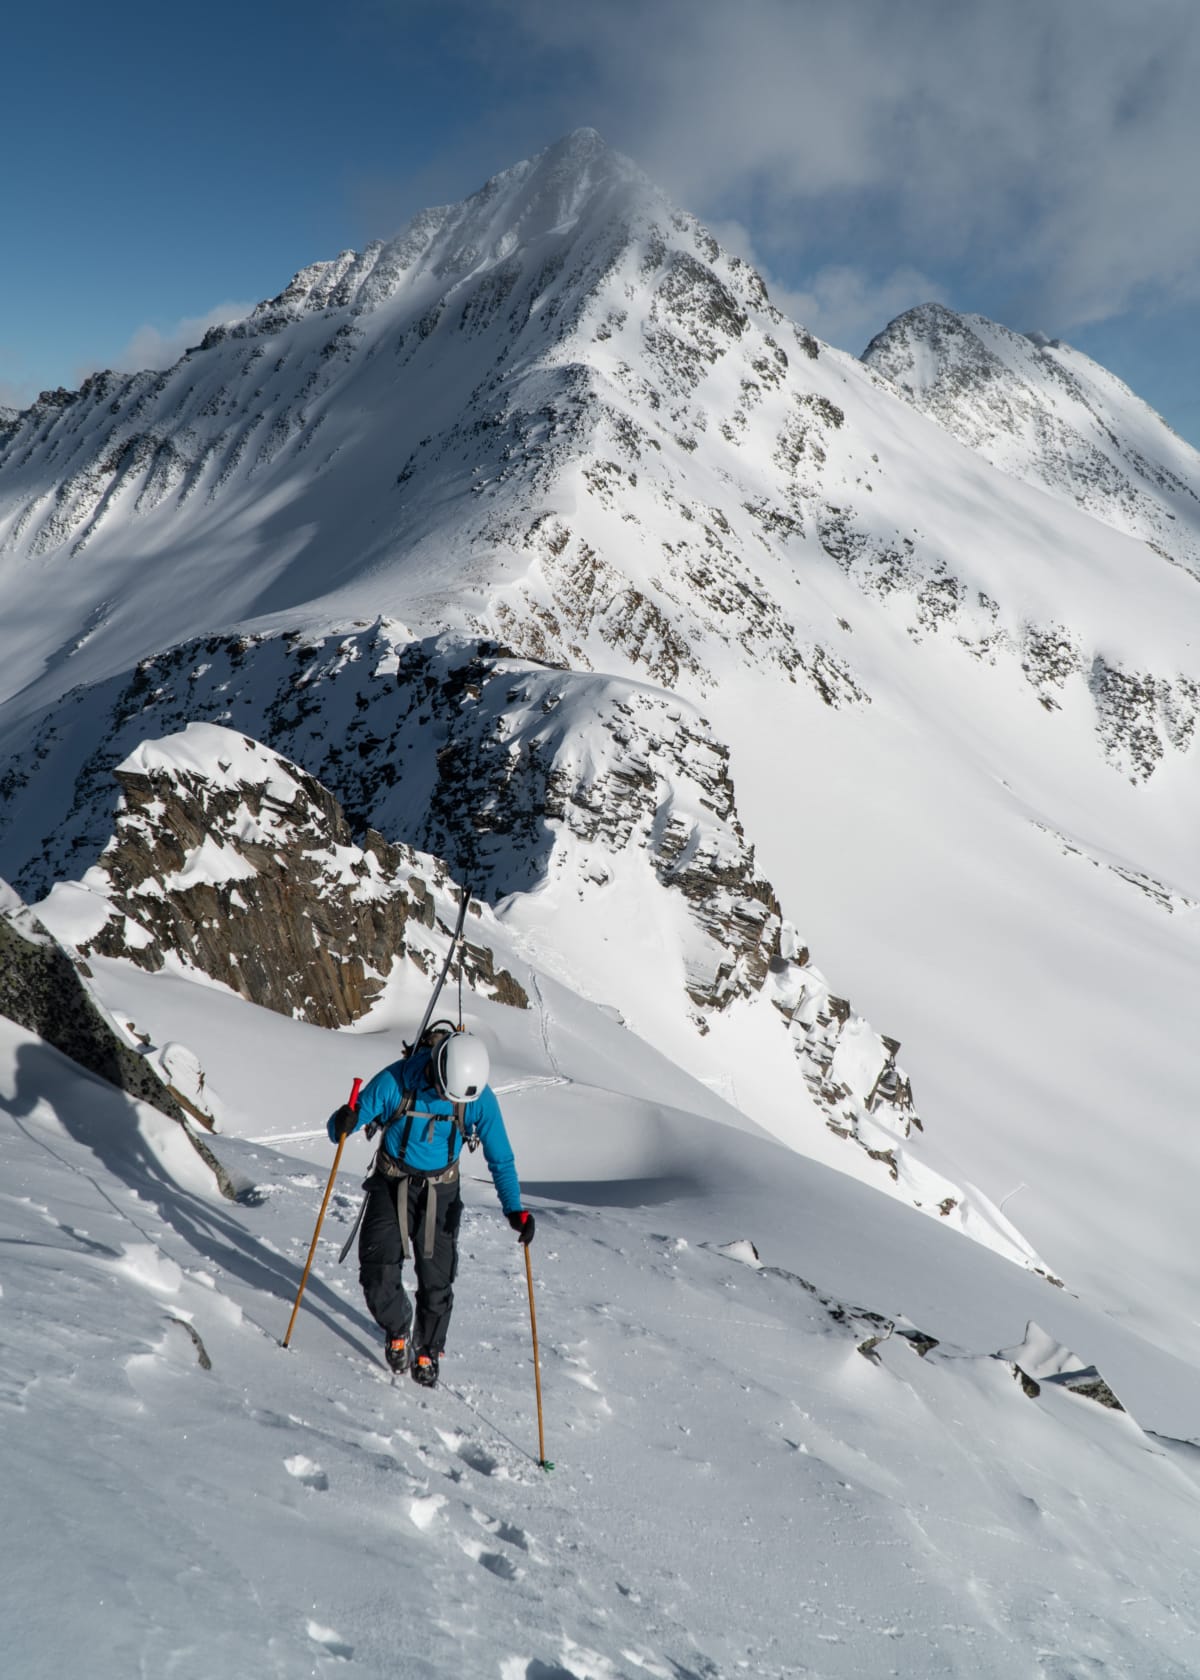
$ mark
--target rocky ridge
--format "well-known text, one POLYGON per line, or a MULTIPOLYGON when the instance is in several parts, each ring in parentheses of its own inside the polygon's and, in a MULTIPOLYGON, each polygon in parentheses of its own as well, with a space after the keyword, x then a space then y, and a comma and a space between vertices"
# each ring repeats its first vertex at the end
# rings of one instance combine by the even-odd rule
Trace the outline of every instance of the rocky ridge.
MULTIPOLYGON (((1092 712, 1098 747, 1122 773, 1143 780, 1194 742, 1198 677, 1164 650, 1120 652, 1126 613, 1115 592, 1096 623, 1064 626, 1015 583, 1014 559, 1028 547, 1028 507, 1001 516, 963 481, 963 518, 948 517, 939 475, 954 468, 907 446, 912 407, 886 371, 902 372, 877 339, 866 367, 824 346, 772 306, 760 276, 586 130, 497 177, 465 203, 423 213, 397 238, 311 266, 243 322, 216 330, 166 374, 97 375, 77 393, 47 393, 0 442, 0 550, 70 574, 81 603, 77 638, 53 650, 36 686, 60 695, 72 667, 105 657, 107 673, 229 619, 292 611, 329 624, 389 612, 422 636, 444 629, 495 640, 532 659, 648 679, 707 704, 728 671, 767 673, 836 707, 864 704, 871 688, 848 639, 848 610, 921 641, 946 638, 982 670, 1019 671, 1048 714, 1060 708, 1063 686, 1092 712), (200 551, 207 559, 159 591, 153 646, 123 608, 113 575, 200 551), (995 561, 979 550, 978 530, 989 529, 995 561), (941 514, 914 525, 913 506, 941 514)), ((1193 528, 1163 505, 1156 556, 1189 566, 1193 528)), ((1033 431, 1047 473, 1058 472, 1053 427, 1033 431)), ((1009 388, 991 379, 982 405, 1009 388)))
MULTIPOLYGON (((57 743, 67 737, 78 753, 66 785, 74 791, 23 877, 27 890, 47 892, 56 880, 88 867, 110 834, 114 772, 126 792, 125 830, 153 794, 124 759, 144 741, 173 733, 194 720, 233 725, 296 762, 344 805, 370 858, 381 854, 378 829, 438 859, 496 901, 565 868, 599 887, 610 879, 614 858, 631 846, 647 852, 659 881, 684 899, 694 931, 688 958, 690 996, 699 1012, 759 990, 778 945, 779 911, 772 888, 760 880, 736 812, 727 751, 695 708, 674 696, 631 682, 541 667, 492 643, 410 642, 401 626, 381 624, 342 635, 209 638, 149 661, 104 692, 75 696, 43 724, 4 784, 9 816, 65 769, 57 743)), ((184 834, 225 828, 225 804, 180 814, 184 834)), ((342 845, 349 839, 340 812, 321 818, 342 845)), ((306 796, 314 810, 330 797, 313 785, 306 796)))
POLYGON ((5 881, 0 880, 0 1014, 28 1030, 54 1049, 139 1102, 145 1102, 176 1123, 211 1173, 222 1195, 235 1200, 238 1193, 230 1177, 191 1122, 197 1120, 203 1129, 211 1131, 211 1117, 172 1085, 170 1073, 145 1054, 145 1044, 138 1041, 131 1027, 128 1039, 100 1007, 89 990, 87 965, 55 939, 42 921, 5 881))
POLYGON ((183 1121, 183 1109, 143 1061, 120 1037, 92 999, 85 984, 86 968, 71 959, 37 916, 6 883, 0 882, 0 1012, 90 1071, 175 1120, 183 1121))
MULTIPOLYGON (((60 886, 51 894, 46 914, 75 928, 75 944, 80 956, 123 957, 154 973, 170 959, 222 983, 254 1003, 329 1029, 348 1025, 368 1014, 397 962, 408 960, 428 974, 449 929, 438 927, 437 903, 452 893, 442 865, 367 830, 362 847, 353 844, 342 809, 317 781, 245 737, 211 725, 193 723, 179 736, 142 744, 115 772, 121 791, 114 835, 78 887, 60 886)), ((495 966, 490 948, 468 938, 464 943, 463 978, 477 993, 523 1009, 529 1000, 514 976, 495 966)))

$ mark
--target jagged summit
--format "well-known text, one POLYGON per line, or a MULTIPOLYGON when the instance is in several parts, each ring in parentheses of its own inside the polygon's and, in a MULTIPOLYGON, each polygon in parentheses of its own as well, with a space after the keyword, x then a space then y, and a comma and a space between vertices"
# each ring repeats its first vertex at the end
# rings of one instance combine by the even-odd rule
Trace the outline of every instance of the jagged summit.
MULTIPOLYGON (((647 447, 664 458, 665 478, 678 483, 729 386, 740 395, 717 435, 716 449, 740 453, 749 413, 769 391, 778 410, 789 356, 776 331, 810 359, 818 346, 771 309, 760 277, 687 214, 673 209, 634 166, 585 129, 496 177, 465 203, 423 212, 397 239, 302 270, 285 290, 160 374, 103 375, 28 412, 0 441, 0 551, 65 564, 89 549, 87 574, 78 574, 79 623, 70 651, 26 645, 23 681, 60 653, 82 667, 109 651, 108 667, 185 637, 221 603, 221 626, 325 600, 320 617, 395 615, 419 629, 495 629, 536 655, 579 665, 607 661, 619 642, 645 673, 664 678, 704 663, 667 620, 677 605, 722 618, 741 639, 758 626, 785 658, 805 660, 770 602, 738 594, 733 577, 688 565, 664 592, 650 580, 662 551, 656 532, 615 589, 603 589, 609 620, 591 642, 606 560, 596 534, 567 538, 549 522, 584 495, 605 502, 634 490, 647 447), (153 618, 118 627, 114 599, 162 555, 174 574, 153 618), (206 575, 178 557, 206 552, 206 575)), ((672 551, 690 549, 688 491, 671 497, 672 551)), ((813 413, 808 429, 833 423, 834 404, 813 413)))
MULTIPOLYGON (((521 247, 532 246, 545 235, 565 233, 581 222, 617 221, 640 208, 670 216, 672 210, 661 191, 632 160, 611 148, 594 128, 580 126, 532 157, 495 174, 463 202, 425 208, 394 236, 370 240, 361 252, 350 248, 301 268, 280 293, 257 304, 247 316, 209 328, 201 343, 186 352, 183 361, 224 341, 275 331, 306 313, 346 309, 358 313, 378 307, 415 275, 458 284, 501 263, 521 247)), ((117 375, 111 370, 96 370, 78 390, 45 390, 26 410, 0 404, 0 429, 14 429, 25 415, 64 408, 101 385, 107 391, 115 381, 154 379, 154 374, 117 375)))
POLYGON ((243 337, 276 330, 307 312, 347 309, 356 313, 375 309, 402 291, 412 295, 421 289, 428 298, 462 286, 513 259, 518 250, 534 252, 548 235, 566 236, 583 221, 596 226, 623 220, 640 207, 666 206, 661 194, 633 162, 611 149, 595 130, 581 127, 533 157, 496 174, 464 201, 422 210, 395 237, 371 241, 362 252, 351 250, 301 269, 280 294, 259 304, 244 321, 211 329, 201 348, 209 349, 227 336, 243 337))
POLYGON ((907 399, 1001 469, 1063 497, 1117 529, 1136 536, 1200 574, 1200 455, 1172 431, 1165 421, 1113 374, 1070 345, 1039 332, 1021 334, 977 314, 960 315, 940 303, 928 303, 904 313, 871 341, 862 360, 887 378, 907 399))
POLYGON ((1198 701, 1178 576, 1130 596, 1129 566, 1194 565, 1198 530, 1182 514, 1192 490, 1143 437, 1155 420, 1096 369, 983 321, 929 305, 902 318, 858 361, 825 347, 771 304, 760 276, 593 133, 583 129, 498 175, 462 204, 422 212, 398 238, 302 271, 283 292, 161 374, 100 375, 0 430, 0 613, 34 627, 46 576, 69 578, 71 629, 24 633, 0 680, 30 714, 196 634, 301 623, 323 628, 395 617, 419 636, 491 637, 528 659, 648 680, 701 699, 754 671, 806 687, 829 706, 866 704, 876 663, 862 632, 873 624, 886 644, 946 632, 984 666, 998 661, 1051 712, 1067 690, 1117 767, 1141 779, 1192 740, 1198 701), (955 447, 938 447, 912 407, 922 405, 1010 475, 968 473, 955 447), (1157 549, 1080 539, 1078 502, 1157 549), (1014 473, 1058 490, 1070 506, 1062 521, 1012 483, 1014 473), (1129 422, 1118 457, 1102 434, 1109 416, 1129 422), (1035 555, 1043 546, 1056 554, 1053 582, 1035 555))

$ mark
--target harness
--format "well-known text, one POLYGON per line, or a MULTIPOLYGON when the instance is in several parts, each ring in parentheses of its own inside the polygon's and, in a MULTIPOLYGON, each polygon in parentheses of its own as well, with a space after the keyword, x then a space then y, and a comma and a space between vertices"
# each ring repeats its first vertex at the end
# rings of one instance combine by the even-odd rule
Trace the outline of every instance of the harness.
POLYGON ((381 1143, 375 1162, 375 1171, 397 1185, 397 1215, 400 1229, 402 1257, 407 1260, 411 1255, 408 1221, 408 1196, 410 1183, 426 1186, 426 1201, 422 1245, 423 1257, 432 1258, 436 1236, 439 1187, 457 1183, 459 1176, 458 1154, 464 1141, 471 1150, 478 1146, 478 1138, 465 1127, 465 1103, 455 1103, 450 1116, 415 1109, 416 1093, 405 1092, 400 1104, 384 1126, 385 1130, 402 1117, 404 1121, 398 1156, 392 1156, 381 1143), (428 1120, 425 1142, 431 1142, 437 1122, 450 1120, 446 1168, 432 1173, 414 1169, 407 1164, 407 1154, 414 1124, 418 1120, 428 1120))

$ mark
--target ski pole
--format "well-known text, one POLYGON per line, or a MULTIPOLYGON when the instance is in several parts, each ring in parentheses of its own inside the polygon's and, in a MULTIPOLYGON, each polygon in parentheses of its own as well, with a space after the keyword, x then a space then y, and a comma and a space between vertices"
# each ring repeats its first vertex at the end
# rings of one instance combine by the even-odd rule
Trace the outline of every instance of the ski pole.
MULTIPOLYGON (((339 1140, 324 1196, 318 1216, 311 1244, 286 1334, 281 1344, 284 1349, 288 1347, 315 1253, 323 1220, 340 1164, 341 1155, 349 1133, 344 1133, 339 1140)), ((348 1105, 352 1109, 356 1108, 359 1094, 363 1083, 362 1078, 355 1078, 348 1105)))
POLYGON ((543 1425, 543 1415, 537 1330, 530 1249, 527 1242, 524 1246, 525 1263, 529 1300, 535 1375, 539 1447, 539 1467, 546 1471, 553 1471, 554 1465, 545 1456, 543 1425))

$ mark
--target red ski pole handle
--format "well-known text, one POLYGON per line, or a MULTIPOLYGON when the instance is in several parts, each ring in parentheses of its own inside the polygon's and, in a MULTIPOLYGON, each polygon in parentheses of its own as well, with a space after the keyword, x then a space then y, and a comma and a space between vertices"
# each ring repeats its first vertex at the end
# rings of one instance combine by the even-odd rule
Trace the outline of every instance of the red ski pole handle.
POLYGON ((360 1092, 364 1081, 360 1078, 355 1078, 349 1099, 348 1106, 352 1109, 356 1109, 360 1092))

